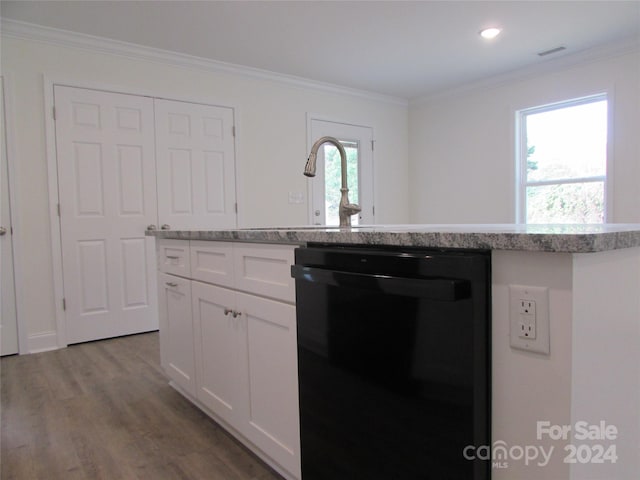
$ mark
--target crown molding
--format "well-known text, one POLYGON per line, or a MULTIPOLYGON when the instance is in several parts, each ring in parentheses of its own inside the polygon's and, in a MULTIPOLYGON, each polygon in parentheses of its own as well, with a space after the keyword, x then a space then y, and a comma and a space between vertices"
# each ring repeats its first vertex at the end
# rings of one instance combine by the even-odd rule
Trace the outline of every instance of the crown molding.
POLYGON ((218 73, 223 73, 270 81, 306 89, 318 90, 323 92, 362 98, 367 100, 404 106, 408 106, 408 99, 351 88, 338 85, 246 66, 213 60, 181 53, 90 35, 10 19, 1 18, 0 32, 3 37, 33 41, 78 49, 94 53, 109 54, 129 58, 218 73))
POLYGON ((556 72, 599 61, 606 59, 633 53, 640 55, 640 36, 631 36, 619 41, 606 44, 559 57, 550 59, 537 64, 521 68, 502 74, 471 82, 410 99, 409 102, 410 106, 418 106, 432 101, 460 95, 474 91, 490 89, 508 83, 527 79, 547 73, 556 72))

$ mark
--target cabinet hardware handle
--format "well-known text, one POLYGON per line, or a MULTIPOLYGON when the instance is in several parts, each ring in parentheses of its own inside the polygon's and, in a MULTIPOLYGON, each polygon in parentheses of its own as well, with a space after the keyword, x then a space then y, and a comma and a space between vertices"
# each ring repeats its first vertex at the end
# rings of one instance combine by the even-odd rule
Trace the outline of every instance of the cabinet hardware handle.
POLYGON ((178 259, 181 257, 177 256, 174 256, 166 255, 166 258, 169 259, 178 259))
POLYGON ((234 311, 233 312, 233 318, 237 318, 237 317, 242 315, 242 312, 234 311))
POLYGON ((166 282, 166 285, 170 287, 177 287, 178 285, 177 283, 173 282, 166 282))
POLYGON ((146 230, 149 231, 153 231, 157 229, 156 225, 152 224, 151 224, 147 226, 146 230))
POLYGON ((4 227, 0 227, 0 236, 2 236, 6 234, 7 233, 7 229, 4 227))
POLYGON ((225 316, 229 314, 229 313, 233 313, 233 310, 228 308, 225 308, 224 310, 224 314, 225 316))
POLYGON ((170 225, 166 224, 163 224, 161 227, 162 230, 169 230, 171 229, 170 225))

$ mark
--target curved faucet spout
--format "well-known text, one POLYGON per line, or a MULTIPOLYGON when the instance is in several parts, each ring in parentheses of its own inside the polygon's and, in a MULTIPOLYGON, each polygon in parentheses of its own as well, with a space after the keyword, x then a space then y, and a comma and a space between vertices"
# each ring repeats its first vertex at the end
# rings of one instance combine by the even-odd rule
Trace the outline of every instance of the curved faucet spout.
POLYGON ((323 136, 314 143, 305 166, 304 175, 310 177, 316 176, 316 167, 317 153, 320 147, 325 143, 329 143, 335 146, 339 151, 341 159, 341 200, 339 206, 339 212, 340 226, 351 226, 351 216, 360 212, 362 208, 356 204, 349 203, 347 181, 347 161, 346 152, 339 140, 334 137, 327 136, 323 136))

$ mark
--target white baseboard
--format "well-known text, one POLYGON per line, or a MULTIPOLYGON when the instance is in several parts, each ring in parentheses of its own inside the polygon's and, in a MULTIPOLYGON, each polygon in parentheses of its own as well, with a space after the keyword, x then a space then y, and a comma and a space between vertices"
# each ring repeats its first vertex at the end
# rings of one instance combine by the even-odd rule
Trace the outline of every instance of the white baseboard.
POLYGON ((44 332, 28 336, 28 353, 36 353, 58 349, 57 335, 55 331, 48 332, 44 332))

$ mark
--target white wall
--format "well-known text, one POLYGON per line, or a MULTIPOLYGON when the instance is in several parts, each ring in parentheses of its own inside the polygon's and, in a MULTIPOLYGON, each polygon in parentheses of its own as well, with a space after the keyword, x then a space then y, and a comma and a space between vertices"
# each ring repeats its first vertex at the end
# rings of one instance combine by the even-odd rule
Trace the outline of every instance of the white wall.
POLYGON ((503 441, 510 450, 513 446, 554 448, 548 465, 540 464, 542 456, 526 465, 525 460, 510 456, 503 468, 493 468, 493 480, 594 480, 599 479, 636 480, 640 469, 640 346, 640 299, 634 292, 640 291, 640 247, 602 252, 580 254, 512 251, 493 251, 492 259, 492 444, 503 441), (544 355, 510 348, 509 285, 548 286, 549 293, 550 355, 544 355), (601 422, 618 430, 616 438, 585 439, 581 437, 576 422, 599 427, 601 422), (540 420, 570 428, 565 438, 553 439, 543 432, 538 439, 537 424, 540 420), (614 463, 605 457, 602 463, 590 460, 589 453, 598 454, 597 445, 602 445, 605 451, 614 446, 618 457, 614 463), (566 449, 569 443, 582 450, 576 464, 564 460, 572 452, 566 449))
POLYGON ((567 253, 526 252, 516 251, 493 251, 492 256, 492 443, 500 441, 505 442, 508 450, 515 446, 532 446, 543 447, 547 453, 552 446, 555 452, 548 465, 541 466, 542 457, 528 464, 524 461, 509 457, 505 468, 495 468, 492 472, 493 480, 556 480, 569 478, 569 465, 563 462, 562 448, 566 442, 537 438, 536 426, 538 421, 548 421, 552 424, 566 425, 571 423, 572 333, 572 255, 567 253), (549 288, 550 355, 545 355, 510 348, 509 285, 545 286, 549 288))
POLYGON ((19 197, 21 229, 16 235, 24 257, 19 259, 24 279, 24 301, 22 315, 26 320, 31 349, 46 348, 48 341, 55 336, 55 314, 48 196, 43 83, 44 75, 51 79, 60 79, 86 86, 111 86, 117 89, 179 99, 195 100, 236 107, 238 128, 237 170, 239 226, 295 225, 307 223, 307 204, 293 205, 288 203, 288 191, 307 192, 308 180, 302 174, 307 155, 307 113, 373 127, 376 142, 375 161, 375 198, 377 221, 381 223, 402 223, 408 221, 408 117, 406 104, 344 93, 332 92, 232 73, 222 73, 200 68, 189 68, 3 36, 1 48, 2 70, 11 74, 14 88, 16 162, 21 182, 17 187, 19 197))
POLYGON ((612 93, 613 124, 613 215, 609 222, 640 222, 640 202, 638 180, 640 173, 638 132, 640 128, 640 52, 637 48, 584 62, 508 81, 496 82, 410 103, 409 163, 411 223, 511 223, 515 221, 515 158, 514 123, 516 110, 584 96, 608 90, 612 93))
POLYGON ((626 248, 612 251, 574 255, 573 281, 573 311, 574 327, 572 333, 572 413, 571 424, 581 421, 597 426, 601 421, 617 428, 617 437, 613 440, 597 440, 585 444, 601 444, 606 448, 615 444, 618 462, 600 464, 578 463, 571 466, 571 480, 624 479, 637 479, 640 471, 640 360, 640 299, 637 294, 640 289, 640 248, 626 248))

